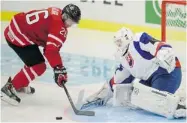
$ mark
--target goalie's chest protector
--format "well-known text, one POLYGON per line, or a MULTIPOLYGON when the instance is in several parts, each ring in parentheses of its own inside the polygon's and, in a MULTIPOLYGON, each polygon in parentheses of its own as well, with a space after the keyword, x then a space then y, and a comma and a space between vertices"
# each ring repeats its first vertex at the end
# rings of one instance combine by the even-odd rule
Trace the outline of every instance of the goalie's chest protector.
POLYGON ((155 57, 153 56, 148 52, 143 51, 140 47, 139 42, 133 41, 129 46, 129 48, 126 54, 122 55, 122 56, 120 61, 123 66, 135 77, 141 79, 146 80, 157 70, 159 66, 155 63, 155 57))

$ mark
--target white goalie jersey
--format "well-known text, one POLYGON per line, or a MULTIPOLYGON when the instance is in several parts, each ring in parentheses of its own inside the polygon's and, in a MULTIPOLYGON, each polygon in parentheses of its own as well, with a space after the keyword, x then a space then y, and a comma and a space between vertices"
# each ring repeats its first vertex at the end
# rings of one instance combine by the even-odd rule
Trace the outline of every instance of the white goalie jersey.
MULTIPOLYGON (((160 66, 160 64, 158 64, 158 60, 156 56, 157 56, 158 51, 162 48, 170 49, 172 50, 171 46, 167 44, 164 42, 158 41, 153 38, 149 35, 147 33, 143 32, 144 33, 139 33, 135 34, 134 39, 134 41, 130 43, 127 51, 125 52, 121 52, 119 49, 115 55, 116 60, 120 62, 124 69, 126 69, 124 74, 122 75, 131 75, 136 78, 138 78, 142 80, 147 80, 160 66)), ((172 66, 175 67, 175 66, 176 65, 172 66)), ((118 83, 117 80, 116 82, 118 83)), ((124 77, 123 78, 124 80, 124 77)))

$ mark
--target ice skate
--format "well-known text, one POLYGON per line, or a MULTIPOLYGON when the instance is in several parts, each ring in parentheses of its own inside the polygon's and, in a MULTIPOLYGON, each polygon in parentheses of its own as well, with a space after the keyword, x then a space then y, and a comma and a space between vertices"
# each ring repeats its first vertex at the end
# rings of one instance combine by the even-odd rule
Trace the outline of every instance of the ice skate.
POLYGON ((16 95, 16 91, 13 85, 12 84, 10 76, 8 80, 8 81, 1 89, 1 99, 4 101, 13 105, 18 105, 21 101, 21 99, 16 95))

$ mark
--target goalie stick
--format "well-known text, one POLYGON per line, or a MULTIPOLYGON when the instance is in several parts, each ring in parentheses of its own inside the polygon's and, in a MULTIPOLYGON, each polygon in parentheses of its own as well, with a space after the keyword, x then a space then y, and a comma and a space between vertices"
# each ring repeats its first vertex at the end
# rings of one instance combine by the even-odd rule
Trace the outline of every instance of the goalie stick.
POLYGON ((80 115, 91 116, 95 116, 95 112, 93 111, 83 111, 77 110, 77 109, 74 104, 70 95, 69 94, 69 93, 65 85, 64 86, 64 82, 62 85, 64 89, 70 103, 73 110, 76 115, 80 115))
POLYGON ((84 94, 84 90, 80 90, 82 91, 79 91, 78 98, 77 102, 76 102, 75 106, 79 111, 83 103, 84 94))

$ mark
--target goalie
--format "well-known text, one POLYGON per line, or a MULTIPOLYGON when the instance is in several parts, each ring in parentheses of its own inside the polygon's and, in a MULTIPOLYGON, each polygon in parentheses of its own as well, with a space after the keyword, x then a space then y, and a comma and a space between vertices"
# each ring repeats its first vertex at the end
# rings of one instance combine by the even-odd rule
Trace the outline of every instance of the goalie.
POLYGON ((117 53, 115 54, 116 60, 120 60, 120 65, 116 70, 114 75, 109 82, 105 83, 102 89, 98 92, 94 94, 87 98, 85 103, 82 107, 82 109, 90 104, 103 105, 107 103, 109 99, 113 97, 113 106, 133 106, 164 116, 168 118, 173 118, 186 117, 186 105, 179 99, 181 98, 174 94, 179 87, 181 83, 182 74, 180 62, 174 53, 172 47, 164 42, 155 39, 146 33, 138 33, 134 35, 130 29, 126 28, 123 28, 118 31, 114 37, 114 41, 117 46, 117 53))

